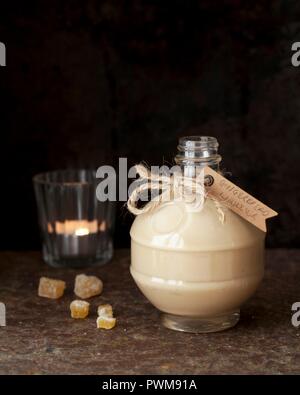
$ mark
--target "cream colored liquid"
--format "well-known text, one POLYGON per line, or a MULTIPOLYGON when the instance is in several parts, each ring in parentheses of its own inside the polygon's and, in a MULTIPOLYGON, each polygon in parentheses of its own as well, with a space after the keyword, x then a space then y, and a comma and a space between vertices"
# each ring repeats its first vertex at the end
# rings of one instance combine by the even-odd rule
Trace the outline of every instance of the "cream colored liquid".
POLYGON ((219 220, 215 205, 211 200, 207 200, 202 211, 197 213, 189 210, 189 206, 182 203, 171 202, 160 208, 153 214, 142 214, 136 218, 131 229, 132 247, 131 273, 139 288, 154 306, 164 312, 178 315, 202 317, 208 317, 232 311, 240 307, 255 291, 263 276, 264 264, 264 233, 231 211, 226 209, 224 225, 219 220))

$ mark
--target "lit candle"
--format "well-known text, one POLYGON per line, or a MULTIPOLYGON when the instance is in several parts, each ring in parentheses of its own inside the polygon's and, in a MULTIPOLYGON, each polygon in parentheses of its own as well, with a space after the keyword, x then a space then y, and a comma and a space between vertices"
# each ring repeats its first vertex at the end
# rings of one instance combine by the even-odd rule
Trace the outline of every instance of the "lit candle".
POLYGON ((92 221, 82 220, 67 220, 64 222, 55 222, 54 229, 53 228, 52 224, 48 223, 48 229, 49 233, 53 233, 54 232, 57 234, 71 235, 82 236, 87 235, 91 233, 97 233, 98 227, 98 221, 96 220, 92 221))
POLYGON ((56 238, 59 249, 59 253, 64 256, 80 256, 94 254, 97 241, 97 236, 106 229, 106 224, 104 220, 100 223, 96 220, 91 221, 85 220, 67 220, 63 222, 56 221, 54 224, 48 222, 48 229, 49 235, 56 238))

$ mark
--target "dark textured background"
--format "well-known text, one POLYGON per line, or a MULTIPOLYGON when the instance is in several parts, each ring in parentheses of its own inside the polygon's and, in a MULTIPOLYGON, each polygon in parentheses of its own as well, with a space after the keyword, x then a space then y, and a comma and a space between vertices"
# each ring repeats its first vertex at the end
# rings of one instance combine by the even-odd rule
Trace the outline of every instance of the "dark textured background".
MULTIPOLYGON (((31 182, 32 175, 40 171, 73 166, 98 166, 104 163, 116 163, 118 156, 129 156, 131 164, 144 160, 151 164, 160 164, 165 160, 172 161, 179 136, 191 134, 209 134, 218 138, 225 168, 231 171, 233 181, 279 212, 280 216, 270 221, 267 246, 300 247, 299 163, 300 119, 300 69, 291 66, 291 44, 300 40, 300 2, 295 0, 253 1, 242 0, 214 1, 104 1, 90 0, 81 2, 54 0, 49 1, 1 2, 0 13, 0 40, 7 46, 7 67, 0 67, 0 100, 1 225, 0 248, 32 249, 39 246, 34 199, 31 182)), ((116 246, 128 245, 128 230, 132 218, 119 210, 115 238, 116 246)))

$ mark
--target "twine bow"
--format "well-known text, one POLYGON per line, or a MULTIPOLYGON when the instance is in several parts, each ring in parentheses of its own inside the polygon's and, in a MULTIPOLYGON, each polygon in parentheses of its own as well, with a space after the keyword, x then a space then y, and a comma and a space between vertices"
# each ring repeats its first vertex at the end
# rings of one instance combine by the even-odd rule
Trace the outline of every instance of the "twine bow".
POLYGON ((182 200, 190 204, 190 207, 195 211, 201 211, 203 207, 206 198, 210 198, 214 201, 219 217, 220 222, 224 223, 225 216, 221 204, 207 193, 204 183, 204 175, 202 174, 196 177, 191 177, 183 176, 181 172, 175 172, 171 175, 157 174, 149 171, 144 165, 140 164, 135 166, 136 172, 140 177, 138 181, 139 183, 131 192, 127 204, 129 211, 135 215, 139 215, 143 213, 151 212, 165 202, 172 200, 182 200), (138 208, 138 201, 143 199, 142 198, 144 194, 150 192, 151 194, 151 199, 147 204, 140 208, 138 208))

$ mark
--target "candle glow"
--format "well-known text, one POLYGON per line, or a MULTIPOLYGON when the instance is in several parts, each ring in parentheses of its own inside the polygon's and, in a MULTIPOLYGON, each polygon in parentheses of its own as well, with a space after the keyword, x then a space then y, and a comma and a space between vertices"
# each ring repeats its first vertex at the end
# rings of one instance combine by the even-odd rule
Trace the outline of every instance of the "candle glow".
POLYGON ((67 220, 64 222, 60 222, 58 221, 54 223, 54 227, 51 223, 48 223, 48 232, 50 233, 54 233, 63 235, 67 235, 84 236, 93 233, 97 233, 98 229, 98 221, 96 220, 92 221, 82 220, 67 220))

